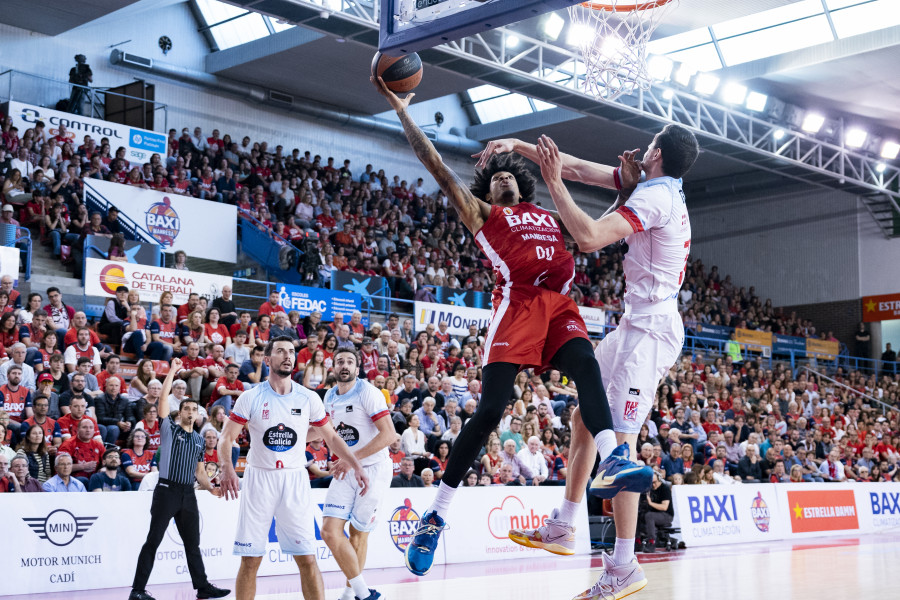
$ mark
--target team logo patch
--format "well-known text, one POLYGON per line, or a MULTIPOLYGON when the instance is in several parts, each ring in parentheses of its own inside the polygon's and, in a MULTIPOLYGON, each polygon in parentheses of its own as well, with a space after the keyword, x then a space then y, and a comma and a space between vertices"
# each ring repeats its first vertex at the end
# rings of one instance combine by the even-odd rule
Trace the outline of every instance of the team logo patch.
POLYGON ((503 207, 503 213, 506 215, 511 215, 514 213, 513 209, 509 207, 505 207, 504 209, 503 207))
POLYGON ((355 428, 342 422, 340 422, 335 428, 336 433, 341 437, 348 447, 352 447, 358 443, 360 439, 359 431, 355 428))
POLYGON ((388 521, 391 539, 395 546, 399 551, 404 552, 407 546, 411 540, 420 522, 420 516, 412 507, 411 501, 408 498, 404 500, 404 504, 396 508, 393 512, 388 521))
POLYGON ((302 409, 298 408, 292 408, 291 411, 291 415, 296 416, 300 416, 302 412, 302 409))
POLYGON ((164 197, 162 202, 153 204, 146 212, 146 227, 151 236, 164 247, 172 247, 180 231, 180 220, 176 211, 172 208, 171 201, 168 197, 164 197))
POLYGON ((634 401, 626 401, 625 405, 624 414, 624 419, 628 421, 636 421, 637 416, 638 402, 634 401))
POLYGON ((269 418, 269 411, 268 409, 264 409, 262 412, 262 419, 264 420, 268 420, 269 418))
POLYGON ((102 269, 99 275, 99 282, 103 291, 111 295, 115 295, 116 289, 120 286, 128 286, 128 282, 125 276, 123 267, 116 264, 106 266, 102 269))
POLYGON ((291 449, 296 445, 299 438, 296 432, 282 423, 278 423, 280 424, 265 431, 263 435, 263 444, 269 449, 275 452, 284 452, 291 449))
POLYGON ((633 395, 638 396, 640 395, 640 390, 635 388, 630 388, 629 391, 629 395, 633 395))
POLYGON ((349 412, 353 412, 353 406, 347 406, 346 408, 346 412, 351 413, 349 412))
POLYGON ((758 530, 765 533, 769 531, 770 513, 767 504, 762 497, 761 492, 758 492, 757 497, 754 498, 751 504, 751 516, 754 523, 758 530))

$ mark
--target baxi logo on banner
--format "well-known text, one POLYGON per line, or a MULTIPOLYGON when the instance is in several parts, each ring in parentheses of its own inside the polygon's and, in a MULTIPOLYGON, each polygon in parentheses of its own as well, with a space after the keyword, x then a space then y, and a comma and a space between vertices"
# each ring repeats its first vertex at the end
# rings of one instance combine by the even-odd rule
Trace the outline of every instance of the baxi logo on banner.
POLYGON ((89 296, 109 296, 115 294, 115 289, 122 285, 139 293, 142 302, 156 302, 165 290, 173 293, 173 304, 185 304, 191 292, 210 298, 219 297, 222 287, 232 285, 232 277, 157 267, 87 258, 85 262, 85 294, 89 296))
POLYGON ((436 329, 440 322, 445 322, 449 325, 447 331, 452 335, 469 335, 469 325, 474 325, 480 330, 488 325, 491 313, 489 310, 415 301, 414 306, 414 331, 422 331, 429 324, 433 324, 436 329))
POLYGON ((332 321, 334 313, 340 313, 345 316, 350 316, 353 312, 361 310, 362 297, 358 294, 319 288, 313 288, 291 285, 279 285, 276 289, 279 294, 279 303, 287 312, 296 311, 305 316, 315 311, 321 312, 323 322, 332 321))
POLYGON ((90 210, 105 213, 111 205, 119 209, 119 223, 128 238, 159 246, 163 252, 170 254, 182 249, 188 256, 233 263, 236 259, 236 230, 237 214, 235 206, 212 201, 142 189, 107 181, 87 179, 84 186, 85 200, 90 210))
POLYGON ((151 131, 111 122, 12 101, 8 103, 7 110, 15 125, 22 132, 31 127, 38 121, 44 121, 48 135, 59 136, 61 125, 66 129, 65 137, 76 146, 80 145, 84 135, 90 135, 99 147, 100 140, 104 137, 109 138, 113 154, 118 146, 126 147, 126 159, 131 163, 148 163, 153 153, 158 153, 164 158, 167 152, 167 140, 165 135, 151 131))
POLYGON ((672 490, 676 515, 680 523, 685 543, 692 545, 712 545, 738 541, 762 541, 782 538, 784 528, 774 516, 777 504, 776 488, 772 483, 759 485, 721 486, 673 486, 672 490))
POLYGON ((792 532, 801 533, 852 530, 859 530, 859 524, 855 498, 853 490, 804 490, 787 492, 788 505, 792 532))
POLYGON ((420 519, 420 515, 413 509, 411 499, 405 498, 403 505, 396 507, 388 520, 390 538, 396 548, 402 552, 404 552, 419 525, 420 519))

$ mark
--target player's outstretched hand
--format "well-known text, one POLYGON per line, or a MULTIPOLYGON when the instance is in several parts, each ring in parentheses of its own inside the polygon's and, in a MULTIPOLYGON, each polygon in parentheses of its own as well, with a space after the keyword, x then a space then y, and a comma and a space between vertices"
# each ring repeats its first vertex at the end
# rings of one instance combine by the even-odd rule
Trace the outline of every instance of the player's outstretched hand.
POLYGON ((388 100, 393 110, 398 112, 407 108, 410 102, 415 95, 414 93, 410 93, 402 99, 396 95, 393 91, 388 88, 381 77, 370 77, 370 80, 379 92, 381 94, 388 100))
POLYGON ((222 497, 222 489, 217 487, 215 487, 209 490, 209 491, 213 496, 218 497, 222 497))
POLYGON ((631 151, 625 151, 618 157, 620 161, 620 173, 622 188, 626 190, 631 190, 639 183, 642 170, 642 164, 640 160, 636 158, 641 149, 635 149, 631 151))
POLYGON ((354 472, 356 480, 358 485, 361 490, 360 495, 364 495, 368 492, 369 486, 369 479, 363 470, 358 470, 354 472))
POLYGON ((230 471, 221 473, 221 496, 225 498, 225 500, 233 499, 237 499, 240 489, 240 481, 236 472, 232 469, 228 469, 230 471))
POLYGON ((476 169, 483 169, 493 155, 508 153, 514 151, 516 139, 512 138, 489 141, 482 152, 470 156, 479 159, 476 165, 476 169))
POLYGON ((562 180, 562 162, 558 148, 551 138, 543 134, 539 140, 537 146, 537 150, 540 162, 542 176, 547 183, 558 181, 562 180))

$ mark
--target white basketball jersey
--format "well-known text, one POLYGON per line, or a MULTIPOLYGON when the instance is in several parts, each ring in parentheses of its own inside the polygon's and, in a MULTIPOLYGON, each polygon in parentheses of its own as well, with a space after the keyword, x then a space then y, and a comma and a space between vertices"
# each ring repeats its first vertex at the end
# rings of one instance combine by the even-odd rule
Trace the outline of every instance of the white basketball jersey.
POLYGON ((251 438, 251 446, 246 460, 250 466, 263 469, 304 469, 307 462, 305 455, 307 431, 310 426, 320 427, 328 422, 322 401, 318 395, 295 382, 291 382, 291 391, 285 395, 278 395, 267 381, 243 393, 234 405, 230 418, 234 422, 248 427, 251 438))
MULTIPOLYGON (((324 404, 327 414, 331 417, 334 428, 351 450, 356 451, 365 446, 377 436, 379 431, 375 423, 378 419, 389 417, 389 412, 385 404, 383 393, 370 383, 358 378, 352 389, 345 394, 339 394, 337 386, 329 389, 325 396, 324 404)), ((362 466, 368 466, 383 461, 390 461, 388 447, 360 460, 362 466)))
POLYGON ((639 184, 627 202, 617 210, 632 225, 633 233, 626 238, 628 249, 624 259, 624 271, 626 287, 624 298, 626 306, 637 307, 675 299, 682 284, 687 261, 690 251, 691 229, 681 180, 663 176, 639 184))

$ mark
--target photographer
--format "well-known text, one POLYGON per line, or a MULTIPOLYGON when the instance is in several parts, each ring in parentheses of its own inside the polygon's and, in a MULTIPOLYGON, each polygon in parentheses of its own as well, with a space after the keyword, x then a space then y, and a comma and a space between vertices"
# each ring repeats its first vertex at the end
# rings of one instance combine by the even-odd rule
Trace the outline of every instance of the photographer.
POLYGON ((92 72, 89 66, 86 62, 86 58, 83 54, 79 54, 74 57, 76 64, 70 71, 69 76, 69 83, 73 84, 68 107, 68 112, 75 114, 81 115, 83 111, 83 105, 86 94, 86 88, 92 81, 92 72))

